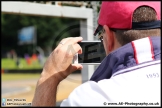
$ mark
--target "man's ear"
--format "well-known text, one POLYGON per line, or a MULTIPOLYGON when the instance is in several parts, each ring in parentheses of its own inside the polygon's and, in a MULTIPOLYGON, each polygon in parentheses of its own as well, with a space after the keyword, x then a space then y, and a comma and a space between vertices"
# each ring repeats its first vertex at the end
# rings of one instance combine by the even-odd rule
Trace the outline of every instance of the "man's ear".
POLYGON ((108 48, 107 46, 109 52, 111 52, 114 48, 114 44, 115 44, 113 32, 111 31, 107 25, 104 25, 103 27, 107 35, 106 34, 107 38, 106 36, 107 39, 105 40, 109 42, 107 42, 108 46, 107 44, 108 48))

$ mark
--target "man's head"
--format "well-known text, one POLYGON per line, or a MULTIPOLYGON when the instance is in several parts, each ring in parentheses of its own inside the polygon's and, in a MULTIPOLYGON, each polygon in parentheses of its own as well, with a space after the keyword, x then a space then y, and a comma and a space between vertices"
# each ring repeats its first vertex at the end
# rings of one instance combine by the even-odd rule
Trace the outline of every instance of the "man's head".
POLYGON ((130 1, 131 2, 102 2, 98 22, 99 25, 96 30, 94 34, 95 35, 99 32, 103 30, 104 30, 104 34, 102 31, 103 41, 106 52, 107 55, 114 50, 134 40, 150 36, 160 36, 161 21, 160 16, 160 2, 143 2, 139 1, 134 2, 130 1))

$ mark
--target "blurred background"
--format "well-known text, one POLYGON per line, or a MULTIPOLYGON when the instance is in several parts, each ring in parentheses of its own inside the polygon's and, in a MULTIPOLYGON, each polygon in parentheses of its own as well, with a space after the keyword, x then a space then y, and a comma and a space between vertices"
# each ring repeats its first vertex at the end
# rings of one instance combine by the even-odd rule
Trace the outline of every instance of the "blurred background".
MULTIPOLYGON (((1 93, 2 98, 12 98, 10 99, 19 98, 25 98, 27 102, 32 102, 33 96, 34 96, 35 88, 37 81, 42 71, 43 65, 49 55, 57 45, 59 41, 63 38, 68 37, 75 37, 80 36, 80 18, 74 18, 54 17, 48 16, 30 15, 7 13, 1 11, 1 79, 2 83, 1 88, 2 92, 1 93)), ((83 8, 87 8, 92 9, 93 13, 93 26, 96 27, 97 25, 97 20, 98 14, 100 7, 101 1, 92 1, 94 2, 86 1, 66 1, 68 2, 62 1, 19 1, 19 2, 35 3, 45 5, 61 6, 62 7, 66 6, 70 7, 83 8)), ((67 98, 71 91, 78 86, 83 83, 82 79, 83 79, 80 70, 73 73, 60 83, 57 94, 57 107, 63 99, 67 98)))

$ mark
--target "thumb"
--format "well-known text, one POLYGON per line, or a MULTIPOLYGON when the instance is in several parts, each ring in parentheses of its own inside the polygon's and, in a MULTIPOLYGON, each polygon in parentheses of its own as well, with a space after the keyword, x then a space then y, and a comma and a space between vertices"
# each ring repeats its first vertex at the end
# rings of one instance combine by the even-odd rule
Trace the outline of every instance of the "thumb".
POLYGON ((80 70, 84 67, 80 64, 72 64, 71 71, 72 72, 77 71, 75 70, 80 70))

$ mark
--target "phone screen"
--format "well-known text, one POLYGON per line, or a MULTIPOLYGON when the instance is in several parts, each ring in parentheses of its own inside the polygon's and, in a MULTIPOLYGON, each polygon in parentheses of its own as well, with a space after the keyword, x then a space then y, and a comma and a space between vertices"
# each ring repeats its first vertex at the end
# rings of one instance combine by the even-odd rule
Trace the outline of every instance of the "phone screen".
POLYGON ((82 48, 82 54, 78 54, 78 63, 87 63, 94 64, 98 63, 97 64, 101 63, 101 62, 106 56, 106 54, 104 48, 103 43, 102 43, 99 41, 83 41, 78 43, 82 48))

